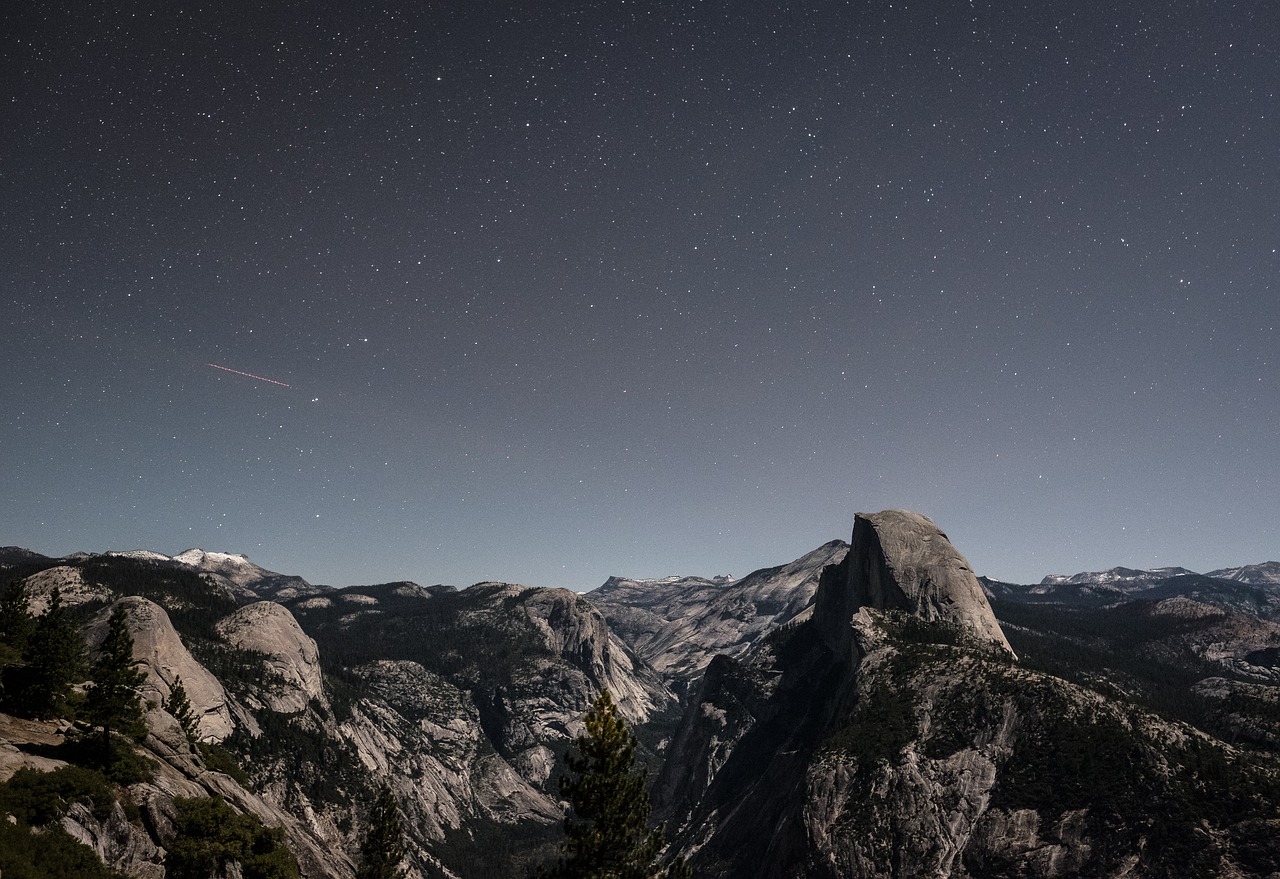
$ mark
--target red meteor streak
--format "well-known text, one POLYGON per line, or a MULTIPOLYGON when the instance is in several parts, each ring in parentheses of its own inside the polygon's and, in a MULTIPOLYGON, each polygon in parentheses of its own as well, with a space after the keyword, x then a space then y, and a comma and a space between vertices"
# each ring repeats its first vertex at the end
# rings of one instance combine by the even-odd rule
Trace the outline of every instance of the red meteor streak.
POLYGON ((285 387, 291 387, 289 384, 268 378, 260 376, 212 363, 207 363, 211 367, 239 375, 285 387))

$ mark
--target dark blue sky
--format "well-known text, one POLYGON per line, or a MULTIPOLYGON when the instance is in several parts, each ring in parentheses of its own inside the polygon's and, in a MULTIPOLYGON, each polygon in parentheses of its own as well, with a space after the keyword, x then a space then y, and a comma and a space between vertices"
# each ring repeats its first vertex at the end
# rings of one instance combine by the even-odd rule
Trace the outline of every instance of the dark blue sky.
POLYGON ((191 546, 245 553, 264 566, 333 585, 395 579, 464 584, 487 578, 590 589, 610 575, 735 574, 787 561, 851 529, 853 512, 903 506, 932 516, 982 574, 1018 581, 1112 565, 1218 567, 1280 556, 1280 95, 1280 9, 1273 3, 930 2, 808 4, 628 2, 558 4, 392 3, 336 11, 331 4, 24 5, 3 11, 5 99, 0 109, 0 286, 5 302, 0 541, 51 553, 143 547, 172 554, 191 546))

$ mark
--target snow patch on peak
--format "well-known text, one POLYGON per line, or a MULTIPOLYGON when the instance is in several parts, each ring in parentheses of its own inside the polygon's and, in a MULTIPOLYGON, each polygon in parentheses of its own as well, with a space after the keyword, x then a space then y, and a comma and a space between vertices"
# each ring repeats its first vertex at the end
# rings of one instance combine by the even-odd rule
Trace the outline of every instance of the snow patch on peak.
POLYGON ((127 551, 109 551, 105 553, 105 556, 147 561, 167 562, 172 560, 170 557, 154 551, 138 549, 127 551))
POLYGON ((201 571, 220 575, 238 587, 245 587, 257 581, 276 575, 252 562, 244 555, 219 552, 211 552, 196 548, 191 548, 173 557, 174 561, 187 565, 201 571))
POLYGON ((173 557, 174 560, 197 567, 214 566, 249 566, 257 568, 245 555, 203 550, 198 548, 190 548, 173 557))
POLYGON ((1219 579, 1225 579, 1252 585, 1271 586, 1280 586, 1280 562, 1274 561, 1229 568, 1221 569, 1209 572, 1207 576, 1219 579))
POLYGON ((1104 585, 1113 586, 1124 591, 1144 588, 1162 580, 1185 575, 1193 575, 1197 573, 1182 567, 1171 566, 1148 569, 1135 569, 1119 566, 1103 571, 1083 572, 1072 575, 1051 575, 1044 577, 1039 585, 1043 587, 1065 586, 1104 585))

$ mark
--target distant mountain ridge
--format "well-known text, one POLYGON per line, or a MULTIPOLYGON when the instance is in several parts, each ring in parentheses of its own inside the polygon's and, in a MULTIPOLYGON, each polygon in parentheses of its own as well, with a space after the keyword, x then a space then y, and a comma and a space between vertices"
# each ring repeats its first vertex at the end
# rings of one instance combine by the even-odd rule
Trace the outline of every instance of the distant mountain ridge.
POLYGON ((1102 571, 1047 576, 1037 584, 1015 584, 982 578, 983 587, 990 598, 1029 603, 1100 607, 1138 600, 1155 602, 1171 598, 1186 598, 1228 611, 1253 614, 1266 619, 1280 620, 1280 562, 1266 562, 1213 571, 1208 574, 1200 574, 1181 567, 1164 567, 1147 570, 1118 567, 1102 571))
POLYGON ((1262 563, 1215 570, 1202 574, 1183 567, 1172 566, 1149 569, 1136 569, 1124 567, 1114 567, 1103 571, 1083 572, 1070 575, 1047 575, 1040 582, 1040 586, 1103 584, 1113 585, 1123 589, 1138 588, 1174 577, 1193 575, 1228 580, 1256 585, 1280 585, 1280 562, 1269 561, 1262 563))
MULTIPOLYGON (((1016 585, 977 577, 943 531, 922 514, 889 510, 857 515, 851 542, 832 540, 791 562, 741 577, 610 578, 590 594, 485 581, 464 589, 401 582, 332 588, 264 569, 243 555, 194 549, 173 556, 142 550, 49 557, 16 547, 0 548, 0 584, 21 579, 37 614, 56 587, 93 644, 102 639, 108 607, 124 606, 145 672, 148 734, 138 750, 163 764, 156 783, 129 787, 143 820, 120 813, 105 822, 77 806, 63 826, 134 879, 162 876, 174 796, 220 796, 235 808, 283 829, 307 879, 352 879, 368 796, 388 782, 406 821, 410 853, 406 878, 514 876, 554 852, 563 815, 557 783, 566 749, 595 693, 607 686, 640 739, 644 762, 656 771, 655 810, 703 876, 866 877, 933 874, 943 879, 1035 879, 1092 873, 1149 879, 1198 874, 1273 879, 1280 870, 1280 811, 1270 795, 1280 779, 1280 594, 1274 561, 1200 575, 1182 568, 1117 568, 1016 585), (180 674, 196 717, 198 749, 162 706, 180 674), (209 761, 211 752, 240 763, 241 781, 209 761)), ((38 724, 0 714, 0 781, 18 766, 54 768, 65 720, 38 724)))
POLYGON ((21 547, 0 547, 0 569, 26 567, 45 569, 88 561, 97 558, 118 558, 162 564, 176 565, 212 576, 221 585, 246 598, 287 600, 295 597, 326 592, 330 587, 313 585, 300 576, 282 574, 263 568, 250 560, 246 555, 191 548, 173 556, 144 549, 98 553, 77 552, 63 557, 49 557, 21 547))
POLYGON ((1134 588, 1139 588, 1170 577, 1196 573, 1181 567, 1164 567, 1148 570, 1115 567, 1105 571, 1077 573, 1073 575, 1048 575, 1039 582, 1041 586, 1081 585, 1088 584, 1104 584, 1114 586, 1124 591, 1134 588))
POLYGON ((1206 576, 1248 583, 1255 585, 1273 585, 1280 586, 1280 563, 1274 560, 1259 564, 1246 565, 1241 567, 1221 569, 1209 572, 1206 576))
POLYGON ((768 632, 808 615, 823 569, 843 560, 850 544, 834 539, 786 565, 754 571, 741 579, 684 577, 645 581, 614 577, 585 596, 603 612, 611 627, 643 658, 671 682, 693 682, 715 655, 744 656, 768 632))

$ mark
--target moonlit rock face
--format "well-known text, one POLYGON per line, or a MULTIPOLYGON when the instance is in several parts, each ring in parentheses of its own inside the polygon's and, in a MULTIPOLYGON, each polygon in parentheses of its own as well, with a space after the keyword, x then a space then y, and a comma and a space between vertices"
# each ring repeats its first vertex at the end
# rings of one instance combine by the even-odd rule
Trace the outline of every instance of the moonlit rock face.
POLYGON ((670 679, 696 678, 717 654, 739 658, 749 653, 767 632, 800 618, 810 607, 823 568, 841 562, 848 548, 844 541, 831 541, 786 565, 753 572, 737 581, 729 578, 670 577, 659 580, 634 580, 614 577, 587 597, 604 611, 611 627, 645 660, 670 679))
POLYGON ((1013 653, 978 581, 967 561, 928 517, 899 509, 870 514, 856 514, 851 548, 842 566, 825 573, 818 597, 819 615, 836 639, 843 640, 842 630, 859 607, 911 612, 926 620, 939 620, 960 624, 980 638, 990 641, 1013 653))
POLYGON ((218 622, 216 628, 219 635, 235 647, 266 654, 271 671, 287 685, 267 695, 272 710, 288 713, 304 710, 311 699, 325 700, 317 645, 313 639, 306 635, 288 609, 274 602, 263 601, 245 606, 218 622))
MULTIPOLYGON (((234 726, 226 692, 218 679, 193 657, 182 642, 164 609, 145 598, 130 595, 117 602, 125 609, 129 632, 133 639, 133 657, 141 663, 147 677, 139 691, 144 701, 162 704, 169 698, 175 681, 180 677, 196 720, 198 738, 204 741, 223 741, 233 730, 234 726)), ((89 643, 96 646, 105 635, 110 609, 100 613, 87 634, 89 643)))
POLYGON ((79 568, 72 566, 56 566, 32 575, 25 580, 28 591, 30 612, 38 616, 47 610, 53 590, 59 590, 61 604, 65 607, 77 606, 91 601, 109 599, 111 594, 109 589, 86 582, 79 568))

